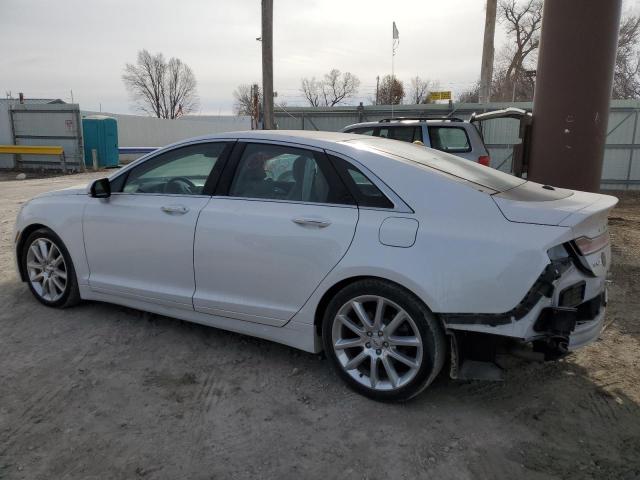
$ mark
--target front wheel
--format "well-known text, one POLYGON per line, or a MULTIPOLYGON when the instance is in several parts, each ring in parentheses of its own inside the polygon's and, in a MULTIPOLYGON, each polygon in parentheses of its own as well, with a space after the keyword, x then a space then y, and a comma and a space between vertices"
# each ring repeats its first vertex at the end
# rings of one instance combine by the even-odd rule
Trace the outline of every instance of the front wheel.
POLYGON ((446 345, 443 329, 438 319, 413 294, 394 284, 380 280, 373 279, 359 281, 347 286, 336 295, 328 305, 323 322, 323 343, 327 355, 338 374, 352 389, 373 399, 387 401, 402 401, 410 399, 425 389, 435 378, 443 366, 446 354, 446 345))
POLYGON ((80 299, 78 287, 74 268, 69 254, 61 239, 49 229, 42 228, 32 232, 25 241, 22 256, 23 268, 27 275, 29 288, 38 301, 48 306, 55 307, 67 307, 77 304, 80 299))

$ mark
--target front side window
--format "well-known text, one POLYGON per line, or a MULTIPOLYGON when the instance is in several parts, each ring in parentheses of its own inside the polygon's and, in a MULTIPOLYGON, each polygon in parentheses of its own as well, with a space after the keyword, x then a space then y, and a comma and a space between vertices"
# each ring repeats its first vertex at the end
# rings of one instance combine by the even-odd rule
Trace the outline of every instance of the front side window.
POLYGON ((206 182, 226 147, 226 143, 202 143, 174 149, 152 158, 131 170, 126 178, 122 192, 129 193, 175 194, 192 195, 202 195, 206 182))
POLYGON ((379 132, 379 136, 385 138, 393 139, 403 141, 411 143, 417 140, 422 141, 421 128, 420 126, 393 126, 389 127, 380 127, 379 132))
POLYGON ((248 144, 241 157, 229 192, 229 196, 261 199, 284 200, 304 202, 354 204, 353 200, 340 180, 323 157, 316 155, 312 151, 284 146, 265 144, 248 144))
POLYGON ((432 148, 442 151, 452 153, 461 153, 471 151, 468 137, 465 130, 463 128, 455 127, 429 127, 429 132, 432 148))

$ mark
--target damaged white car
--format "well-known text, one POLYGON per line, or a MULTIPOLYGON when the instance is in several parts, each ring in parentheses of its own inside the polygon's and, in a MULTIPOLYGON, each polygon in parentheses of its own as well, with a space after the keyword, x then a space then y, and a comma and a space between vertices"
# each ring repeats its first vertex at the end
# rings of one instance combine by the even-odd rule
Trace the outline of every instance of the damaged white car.
POLYGON ((68 307, 83 299, 110 302, 276 341, 310 352, 324 351, 340 376, 354 390, 379 400, 407 400, 428 387, 449 358, 454 375, 464 371, 466 363, 489 359, 501 344, 526 345, 552 359, 595 340, 603 327, 606 301, 606 274, 611 261, 606 218, 617 198, 538 185, 438 151, 387 139, 328 132, 276 131, 210 135, 175 144, 150 154, 87 187, 62 190, 38 196, 24 205, 17 218, 15 244, 19 274, 39 301, 51 307, 68 307))

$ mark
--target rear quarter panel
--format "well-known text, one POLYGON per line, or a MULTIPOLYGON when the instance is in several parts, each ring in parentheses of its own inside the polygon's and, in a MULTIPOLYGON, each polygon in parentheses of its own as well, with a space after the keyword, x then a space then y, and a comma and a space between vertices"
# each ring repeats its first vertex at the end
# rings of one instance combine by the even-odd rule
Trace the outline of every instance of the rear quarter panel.
POLYGON ((503 313, 515 307, 522 299, 549 262, 547 249, 562 242, 571 235, 571 228, 512 223, 506 220, 488 194, 477 190, 462 182, 445 178, 439 172, 427 171, 406 165, 383 172, 384 165, 372 156, 361 160, 404 200, 416 213, 399 214, 395 212, 362 208, 352 247, 339 264, 324 280, 300 313, 299 321, 312 321, 314 309, 324 293, 339 281, 356 276, 371 276, 384 278, 400 284, 420 297, 432 311, 439 313, 503 313), (378 231, 385 218, 398 216, 412 218, 420 222, 415 244, 408 248, 385 246, 380 243, 378 231))

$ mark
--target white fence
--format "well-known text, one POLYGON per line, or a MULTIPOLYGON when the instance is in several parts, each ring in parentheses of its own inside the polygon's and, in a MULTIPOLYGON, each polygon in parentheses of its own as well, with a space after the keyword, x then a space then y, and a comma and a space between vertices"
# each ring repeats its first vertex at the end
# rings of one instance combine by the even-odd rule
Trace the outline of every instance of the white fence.
POLYGON ((116 119, 118 124, 118 147, 160 147, 174 142, 201 135, 251 129, 250 117, 238 116, 188 116, 175 120, 133 115, 116 114, 100 112, 82 111, 83 116, 98 114, 108 116, 116 119))

